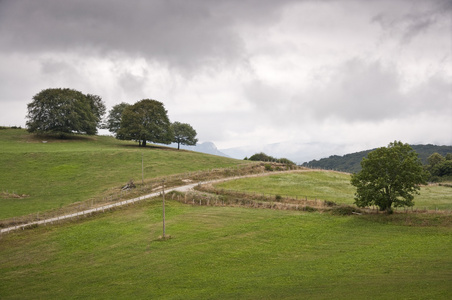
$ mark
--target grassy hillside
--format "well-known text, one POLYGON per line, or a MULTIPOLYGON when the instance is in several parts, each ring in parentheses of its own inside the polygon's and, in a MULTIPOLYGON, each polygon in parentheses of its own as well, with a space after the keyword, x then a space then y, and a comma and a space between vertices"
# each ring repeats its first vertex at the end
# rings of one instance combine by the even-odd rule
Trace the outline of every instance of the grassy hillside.
POLYGON ((131 179, 137 183, 141 182, 141 162, 143 157, 145 179, 198 170, 235 166, 244 163, 243 161, 188 151, 159 147, 153 147, 139 148, 136 143, 117 140, 111 137, 101 136, 78 136, 65 140, 60 140, 28 134, 25 130, 17 129, 2 129, 0 133, 0 219, 44 211, 61 207, 79 201, 106 194, 113 189, 117 190, 131 179))
POLYGON ((247 208, 192 206, 172 201, 166 202, 167 232, 173 238, 164 242, 156 240, 161 233, 161 198, 76 222, 44 227, 3 235, 0 241, 0 299, 119 299, 124 298, 147 299, 420 299, 449 299, 452 292, 452 221, 450 215, 441 217, 406 214, 337 217, 327 214, 247 208))
MULTIPOLYGON (((242 191, 252 193, 266 193, 275 195, 295 197, 302 199, 306 197, 309 199, 317 199, 333 201, 339 204, 353 204, 356 188, 350 184, 350 175, 345 173, 324 171, 311 171, 299 173, 272 175, 260 178, 249 178, 234 180, 216 184, 216 188, 242 191)), ((452 188, 447 186, 431 185, 421 187, 420 195, 416 195, 414 200, 415 204, 414 208, 421 209, 438 210, 452 210, 452 188)))

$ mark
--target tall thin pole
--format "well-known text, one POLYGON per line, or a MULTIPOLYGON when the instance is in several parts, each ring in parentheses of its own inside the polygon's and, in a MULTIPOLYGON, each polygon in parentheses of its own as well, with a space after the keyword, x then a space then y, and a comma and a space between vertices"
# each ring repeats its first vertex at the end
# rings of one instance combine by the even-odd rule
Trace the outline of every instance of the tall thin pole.
POLYGON ((165 180, 163 180, 163 185, 162 183, 163 189, 162 189, 163 191, 162 193, 163 197, 163 238, 165 238, 165 192, 164 188, 165 180))
POLYGON ((144 186, 144 169, 143 164, 144 166, 143 159, 143 151, 142 153, 142 186, 144 186))

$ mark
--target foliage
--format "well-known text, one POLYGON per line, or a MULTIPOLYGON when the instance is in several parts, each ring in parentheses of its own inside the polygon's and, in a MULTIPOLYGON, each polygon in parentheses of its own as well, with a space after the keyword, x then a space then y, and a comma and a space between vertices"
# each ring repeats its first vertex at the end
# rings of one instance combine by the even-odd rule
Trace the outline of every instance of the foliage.
POLYGON ((122 114, 125 108, 129 106, 130 106, 130 104, 123 102, 114 106, 113 106, 109 113, 105 126, 106 129, 110 129, 108 130, 116 135, 117 135, 118 131, 119 131, 121 122, 122 114))
MULTIPOLYGON (((347 154, 342 156, 336 155, 329 156, 328 158, 323 158, 319 160, 314 160, 307 162, 303 163, 303 166, 307 167, 331 170, 336 170, 345 172, 354 173, 361 171, 361 160, 368 155, 371 151, 376 150, 374 149, 369 150, 353 153, 347 154)), ((411 145, 414 151, 418 152, 419 157, 424 164, 428 164, 428 157, 436 152, 444 156, 449 152, 452 152, 452 146, 421 145, 411 145)))
POLYGON ((245 160, 258 161, 268 161, 272 162, 281 163, 292 165, 295 165, 295 163, 286 158, 282 158, 278 159, 268 155, 262 152, 252 155, 250 158, 245 158, 245 160))
POLYGON ((430 181, 440 181, 443 179, 449 179, 452 175, 452 154, 448 153, 444 158, 440 153, 435 152, 430 156, 428 158, 428 165, 425 166, 425 169, 431 174, 430 181))
POLYGON ((359 173, 353 174, 351 178, 351 184, 357 188, 355 196, 355 204, 359 207, 364 207, 374 205, 378 206, 382 210, 391 211, 391 207, 414 206, 413 194, 419 194, 420 184, 424 184, 426 179, 426 175, 416 152, 407 144, 395 141, 387 146, 379 148, 369 153, 368 158, 364 158, 361 163, 362 169, 359 173))
POLYGON ((102 100, 99 96, 89 94, 87 95, 75 90, 66 88, 64 89, 57 88, 53 89, 47 89, 40 92, 33 97, 33 101, 28 104, 28 111, 26 124, 29 132, 34 133, 39 133, 56 134, 62 137, 74 133, 85 133, 89 135, 93 135, 97 133, 97 129, 105 112, 105 106, 102 100))
POLYGON ((138 141, 140 146, 146 146, 147 141, 156 143, 169 144, 173 138, 167 113, 162 102, 149 99, 144 99, 132 105, 126 107, 122 114, 120 128, 117 133, 117 138, 124 140, 133 140, 138 141))
POLYGON ((180 144, 185 145, 195 145, 199 141, 196 137, 197 133, 196 132, 192 127, 192 126, 186 123, 175 122, 171 124, 171 129, 173 133, 174 137, 173 142, 176 142, 178 145, 178 151, 180 148, 180 144))

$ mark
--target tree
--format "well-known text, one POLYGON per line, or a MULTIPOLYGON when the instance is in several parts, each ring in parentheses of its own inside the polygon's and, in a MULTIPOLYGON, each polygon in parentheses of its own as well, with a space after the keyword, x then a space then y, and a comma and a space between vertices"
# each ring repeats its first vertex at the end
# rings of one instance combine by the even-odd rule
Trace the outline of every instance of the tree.
POLYGON ((252 155, 250 158, 246 158, 249 160, 254 161, 267 161, 285 164, 294 165, 296 164, 290 160, 286 158, 275 158, 266 154, 262 152, 252 155))
POLYGON ((33 97, 33 101, 28 104, 27 125, 28 132, 56 134, 63 138, 66 134, 78 133, 84 133, 92 135, 97 133, 97 129, 105 112, 105 106, 102 100, 99 96, 89 94, 87 95, 75 90, 66 88, 56 88, 54 89, 47 89, 40 92, 33 97))
POLYGON ((355 204, 359 207, 364 207, 372 205, 378 206, 381 211, 392 211, 392 204, 394 207, 407 206, 414 206, 413 194, 419 194, 420 186, 418 185, 426 183, 427 174, 423 169, 422 164, 416 152, 407 144, 395 141, 387 146, 379 148, 369 153, 367 158, 363 158, 361 162, 362 170, 351 177, 351 184, 357 188, 355 195, 355 204))
POLYGON ((135 140, 139 142, 139 146, 146 146, 147 141, 158 143, 169 144, 173 139, 170 127, 170 122, 168 118, 167 113, 162 103, 158 101, 149 99, 144 99, 132 105, 128 106, 123 110, 120 127, 117 133, 117 138, 125 140, 135 140))
POLYGON ((196 132, 192 127, 192 126, 186 123, 175 122, 171 124, 171 129, 174 135, 173 142, 176 142, 178 145, 178 151, 180 148, 180 144, 185 145, 195 145, 199 141, 196 137, 197 133, 196 132))
POLYGON ((436 166, 436 165, 441 163, 445 161, 446 159, 440 154, 436 152, 434 153, 427 158, 429 164, 432 167, 436 166))
POLYGON ((123 112, 130 104, 123 102, 114 106, 113 106, 109 113, 105 127, 111 132, 113 132, 116 136, 120 128, 121 120, 123 112))

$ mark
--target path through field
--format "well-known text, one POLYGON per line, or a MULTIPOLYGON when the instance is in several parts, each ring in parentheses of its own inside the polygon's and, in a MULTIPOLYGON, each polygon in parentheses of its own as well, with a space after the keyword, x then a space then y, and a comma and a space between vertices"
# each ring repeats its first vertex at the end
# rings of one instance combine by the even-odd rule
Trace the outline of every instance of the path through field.
MULTIPOLYGON (((31 226, 53 224, 51 223, 62 221, 62 220, 74 218, 80 216, 89 215, 93 213, 103 212, 112 208, 131 204, 161 195, 162 191, 161 190, 142 196, 127 200, 125 200, 110 204, 78 212, 51 218, 17 225, 1 229, 0 234, 5 233, 15 230, 20 229, 24 229, 31 226)), ((244 178, 266 176, 281 173, 301 172, 312 171, 307 169, 302 170, 297 170, 285 171, 271 172, 249 175, 231 177, 208 181, 192 183, 188 184, 182 186, 165 189, 165 192, 173 192, 171 191, 186 192, 192 190, 196 185, 201 184, 207 184, 216 183, 224 181, 237 179, 244 178)))

